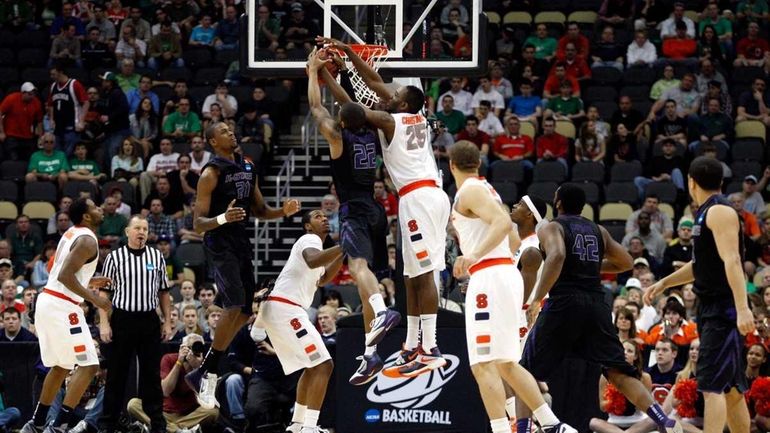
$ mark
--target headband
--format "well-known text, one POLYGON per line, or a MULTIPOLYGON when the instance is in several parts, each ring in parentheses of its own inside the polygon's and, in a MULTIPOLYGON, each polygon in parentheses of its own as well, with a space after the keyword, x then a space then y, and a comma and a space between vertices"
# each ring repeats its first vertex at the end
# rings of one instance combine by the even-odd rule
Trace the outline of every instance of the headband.
POLYGON ((537 223, 539 224, 543 219, 543 218, 540 214, 536 208, 534 204, 528 195, 521 197, 529 209, 535 217, 537 223))

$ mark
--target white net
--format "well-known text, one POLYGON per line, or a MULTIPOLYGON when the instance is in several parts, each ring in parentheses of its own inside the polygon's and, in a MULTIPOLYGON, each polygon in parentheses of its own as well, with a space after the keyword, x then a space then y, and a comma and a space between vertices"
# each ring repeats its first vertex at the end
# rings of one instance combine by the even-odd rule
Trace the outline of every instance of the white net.
MULTIPOLYGON (((371 89, 366 84, 356 69, 352 64, 349 59, 345 58, 349 71, 351 71, 350 78, 355 94, 357 100, 368 107, 374 106, 380 99, 378 95, 371 89)), ((388 48, 382 45, 351 45, 351 48, 376 71, 385 60, 388 48)), ((344 52, 342 54, 344 58, 344 52)))

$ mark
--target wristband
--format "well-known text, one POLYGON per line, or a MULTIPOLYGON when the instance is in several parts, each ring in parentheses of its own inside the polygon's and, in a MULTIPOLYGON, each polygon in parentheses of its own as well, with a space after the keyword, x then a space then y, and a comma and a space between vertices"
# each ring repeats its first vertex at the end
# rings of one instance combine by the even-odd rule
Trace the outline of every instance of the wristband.
POLYGON ((228 222, 226 218, 226 213, 222 213, 216 217, 216 220, 219 226, 226 224, 228 222))
POLYGON ((176 361, 176 365, 180 366, 178 367, 183 367, 183 363, 178 360, 176 361))

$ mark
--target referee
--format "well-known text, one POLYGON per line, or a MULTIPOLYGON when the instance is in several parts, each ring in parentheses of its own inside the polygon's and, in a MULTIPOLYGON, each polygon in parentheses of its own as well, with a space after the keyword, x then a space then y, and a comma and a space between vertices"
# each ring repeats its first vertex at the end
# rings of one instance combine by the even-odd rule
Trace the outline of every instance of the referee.
POLYGON ((125 230, 128 244, 112 252, 105 258, 103 275, 111 279, 111 284, 100 293, 106 297, 112 294, 113 309, 111 317, 100 313, 100 335, 103 342, 110 343, 102 416, 99 421, 99 431, 105 433, 115 432, 122 407, 128 371, 135 352, 138 358, 139 378, 138 394, 143 403, 143 410, 151 419, 150 433, 166 433, 166 423, 162 412, 163 396, 160 382, 161 338, 167 340, 173 335, 169 318, 171 302, 167 284, 166 264, 161 252, 157 249, 146 246, 148 235, 148 222, 142 215, 133 215, 125 230), (159 304, 165 318, 162 333, 160 320, 156 311, 159 304))

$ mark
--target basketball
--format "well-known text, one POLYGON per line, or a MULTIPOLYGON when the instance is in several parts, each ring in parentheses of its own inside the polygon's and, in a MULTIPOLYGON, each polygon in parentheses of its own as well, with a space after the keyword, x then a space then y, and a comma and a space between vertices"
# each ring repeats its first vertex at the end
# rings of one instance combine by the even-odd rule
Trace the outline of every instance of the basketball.
MULTIPOLYGON (((339 73, 339 68, 335 62, 329 61, 326 65, 326 69, 328 70, 332 77, 336 79, 339 73)), ((319 58, 324 60, 331 59, 332 57, 329 52, 328 48, 321 48, 318 52, 319 58)), ((319 75, 319 81, 321 85, 325 84, 323 79, 319 75)), ((306 72, 307 74, 307 67, 306 72)))

